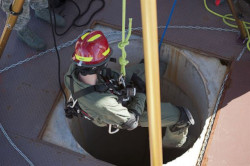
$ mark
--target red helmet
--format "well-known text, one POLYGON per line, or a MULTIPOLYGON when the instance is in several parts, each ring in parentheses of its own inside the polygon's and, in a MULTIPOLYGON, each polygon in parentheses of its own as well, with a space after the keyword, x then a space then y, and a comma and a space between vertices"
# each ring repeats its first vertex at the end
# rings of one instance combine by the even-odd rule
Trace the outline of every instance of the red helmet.
POLYGON ((107 39, 101 31, 91 31, 93 32, 88 32, 86 33, 77 40, 75 47, 75 51, 73 55, 72 56, 73 61, 79 66, 88 67, 93 67, 100 66, 106 63, 109 59, 111 55, 111 50, 108 43, 107 39))

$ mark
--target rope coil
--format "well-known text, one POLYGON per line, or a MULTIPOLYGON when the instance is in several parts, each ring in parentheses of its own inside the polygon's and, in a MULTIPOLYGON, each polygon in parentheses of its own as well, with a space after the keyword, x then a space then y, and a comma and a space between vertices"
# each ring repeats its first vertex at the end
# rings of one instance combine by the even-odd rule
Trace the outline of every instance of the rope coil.
MULTIPOLYGON (((221 17, 224 23, 230 27, 234 28, 238 28, 238 26, 230 23, 226 20, 232 21, 235 21, 235 19, 230 17, 232 17, 232 14, 228 14, 224 15, 219 14, 213 11, 209 8, 208 8, 206 0, 204 0, 204 5, 205 7, 208 11, 216 16, 221 17)), ((243 21, 242 21, 244 26, 247 33, 248 38, 246 44, 246 48, 247 46, 248 51, 250 51, 250 36, 249 32, 250 26, 249 27, 250 23, 249 22, 243 21)))

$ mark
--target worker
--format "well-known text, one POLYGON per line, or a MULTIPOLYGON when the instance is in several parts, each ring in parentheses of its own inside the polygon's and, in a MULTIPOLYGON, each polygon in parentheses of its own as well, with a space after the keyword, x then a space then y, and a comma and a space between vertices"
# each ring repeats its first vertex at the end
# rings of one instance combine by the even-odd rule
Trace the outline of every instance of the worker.
MULTIPOLYGON (((35 16, 40 19, 49 23, 50 23, 50 17, 48 7, 48 0, 25 0, 22 10, 21 14, 19 15, 16 23, 13 29, 17 31, 17 34, 18 38, 30 47, 36 50, 44 50, 46 47, 45 41, 39 37, 36 33, 31 30, 27 25, 30 19, 30 6, 35 12, 35 16)), ((3 11, 5 11, 7 15, 11 13, 12 0, 0 0, 0 5, 3 11)), ((57 14, 55 14, 56 20, 56 25, 60 27, 66 26, 65 25, 65 21, 63 17, 57 14)))
MULTIPOLYGON (((146 107, 146 92, 145 85, 144 64, 142 63, 127 68, 125 78, 121 77, 117 72, 107 67, 108 62, 111 60, 111 54, 112 52, 107 40, 101 31, 93 31, 85 34, 79 38, 75 46, 75 50, 72 56, 73 62, 65 76, 65 84, 71 94, 65 110, 67 117, 71 118, 75 115, 81 114, 98 126, 102 127, 107 126, 117 129, 133 130, 139 126, 144 127, 148 127, 148 121, 146 107)), ((162 127, 166 127, 166 133, 164 136, 167 141, 165 144, 166 147, 181 147, 186 142, 189 126, 194 124, 194 120, 191 114, 187 108, 174 106, 170 103, 161 103, 162 127)), ((167 63, 160 61, 160 72, 163 73, 166 69, 167 63)))

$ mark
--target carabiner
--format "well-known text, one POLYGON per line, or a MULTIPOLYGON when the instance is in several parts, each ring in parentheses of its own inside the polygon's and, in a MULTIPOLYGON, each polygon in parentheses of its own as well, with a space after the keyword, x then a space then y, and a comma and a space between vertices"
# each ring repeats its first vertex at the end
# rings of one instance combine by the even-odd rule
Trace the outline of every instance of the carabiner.
POLYGON ((68 102, 72 102, 72 105, 68 107, 73 108, 74 108, 75 104, 76 106, 77 100, 74 100, 71 94, 68 101, 68 102))
MULTIPOLYGON (((109 125, 109 131, 108 129, 109 134, 114 134, 118 132, 119 130, 119 128, 116 128, 116 130, 112 131, 112 126, 114 125, 110 124, 109 125)), ((118 125, 115 126, 118 127, 118 125)))
POLYGON ((125 80, 122 74, 119 76, 118 83, 121 85, 122 84, 124 88, 126 87, 125 80))

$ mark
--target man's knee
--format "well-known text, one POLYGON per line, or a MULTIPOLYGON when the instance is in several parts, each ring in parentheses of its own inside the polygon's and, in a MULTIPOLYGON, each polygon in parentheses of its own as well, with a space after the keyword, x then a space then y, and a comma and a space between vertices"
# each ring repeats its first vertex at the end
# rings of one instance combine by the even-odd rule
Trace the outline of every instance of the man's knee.
POLYGON ((178 148, 183 146, 187 139, 188 132, 188 128, 187 127, 182 129, 178 131, 173 132, 167 127, 166 126, 166 131, 164 136, 163 137, 162 141, 163 143, 163 147, 168 148, 178 148))

